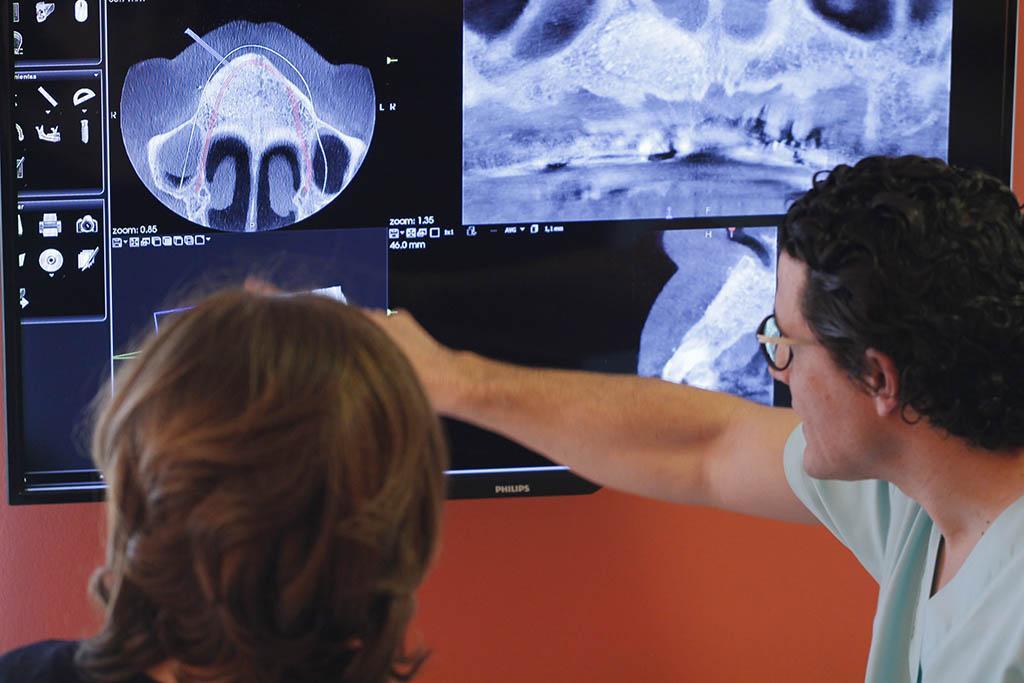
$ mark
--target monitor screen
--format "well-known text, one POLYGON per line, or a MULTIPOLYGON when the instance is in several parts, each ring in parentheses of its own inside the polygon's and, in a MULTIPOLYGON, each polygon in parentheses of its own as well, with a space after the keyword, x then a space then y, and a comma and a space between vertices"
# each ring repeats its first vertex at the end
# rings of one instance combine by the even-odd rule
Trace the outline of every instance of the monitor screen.
MULTIPOLYGON (((88 406, 97 392, 114 390, 116 369, 133 359, 139 338, 187 309, 188 295, 262 275, 287 291, 312 291, 357 305, 408 309, 443 343, 516 363, 649 376, 735 394, 765 404, 786 404, 785 388, 772 384, 752 331, 773 306, 778 218, 818 171, 871 154, 923 153, 1008 176, 1015 4, 1006 2, 856 0, 452 0, 363 2, 56 0, 12 3, 4 21, 3 69, 10 91, 0 133, 9 486, 13 503, 99 499, 104 484, 87 456, 88 406)), ((585 492, 595 489, 565 468, 494 434, 450 420, 453 497, 585 492)))

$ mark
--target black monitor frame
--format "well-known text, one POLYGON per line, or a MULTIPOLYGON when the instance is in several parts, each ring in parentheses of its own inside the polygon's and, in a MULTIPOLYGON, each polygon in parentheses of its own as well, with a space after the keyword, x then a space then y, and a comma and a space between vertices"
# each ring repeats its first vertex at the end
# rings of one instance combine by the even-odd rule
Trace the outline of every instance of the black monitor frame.
MULTIPOLYGON (((954 0, 952 88, 951 94, 949 162, 957 165, 983 169, 1009 183, 1011 179, 1016 75, 1017 3, 1010 0, 954 0)), ((25 379, 21 374, 22 350, 18 334, 9 334, 5 328, 3 370, 6 403, 5 436, 9 501, 14 504, 83 502, 103 500, 101 481, 78 489, 45 490, 44 486, 26 491, 21 448, 25 438, 22 429, 22 392, 25 379)), ((543 471, 485 472, 450 476, 450 495, 454 498, 515 497, 526 495, 556 495, 590 493, 599 488, 562 468, 543 471)), ((15 221, 16 196, 13 185, 14 155, 6 134, 0 137, 0 230, 10 230, 15 221)), ((9 9, 0 15, 0 68, 8 93, 13 92, 12 31, 9 9)), ((10 263, 12 254, 0 253, 3 270, 3 322, 6 327, 9 311, 18 311, 19 299, 10 263)), ((738 219, 679 221, 677 227, 712 227, 716 225, 776 225, 781 216, 748 216, 738 219)), ((13 122, 9 105, 0 107, 0 130, 13 131, 13 122)), ((783 385, 777 385, 777 403, 788 405, 788 393, 783 385)))

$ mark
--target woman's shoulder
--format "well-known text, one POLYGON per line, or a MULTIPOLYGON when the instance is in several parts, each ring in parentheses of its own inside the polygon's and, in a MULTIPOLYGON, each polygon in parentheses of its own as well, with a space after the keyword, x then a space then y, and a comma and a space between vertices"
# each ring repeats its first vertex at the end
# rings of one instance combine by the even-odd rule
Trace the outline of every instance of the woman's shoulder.
POLYGON ((48 640, 25 646, 0 656, 0 683, 83 683, 84 679, 79 676, 74 665, 74 656, 79 644, 77 641, 48 640))

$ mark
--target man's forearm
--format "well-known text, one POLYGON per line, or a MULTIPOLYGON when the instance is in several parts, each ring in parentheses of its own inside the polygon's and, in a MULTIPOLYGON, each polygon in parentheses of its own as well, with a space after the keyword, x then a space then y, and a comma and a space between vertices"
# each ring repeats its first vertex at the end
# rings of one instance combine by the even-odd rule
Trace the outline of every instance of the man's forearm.
POLYGON ((584 372, 525 368, 494 361, 466 352, 453 352, 450 374, 443 380, 448 385, 433 395, 445 397, 437 406, 442 413, 499 433, 574 469, 580 475, 602 485, 660 499, 699 504, 709 504, 704 463, 718 444, 733 411, 746 402, 734 397, 681 386, 655 379, 584 372))

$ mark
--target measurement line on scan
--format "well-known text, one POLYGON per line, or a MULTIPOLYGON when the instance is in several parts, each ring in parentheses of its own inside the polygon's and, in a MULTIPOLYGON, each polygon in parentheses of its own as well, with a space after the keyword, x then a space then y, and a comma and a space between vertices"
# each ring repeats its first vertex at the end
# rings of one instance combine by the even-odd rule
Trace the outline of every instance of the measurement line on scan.
POLYGON ((185 33, 208 52, 217 59, 219 63, 228 66, 228 64, 224 56, 219 53, 190 28, 187 28, 185 33))

